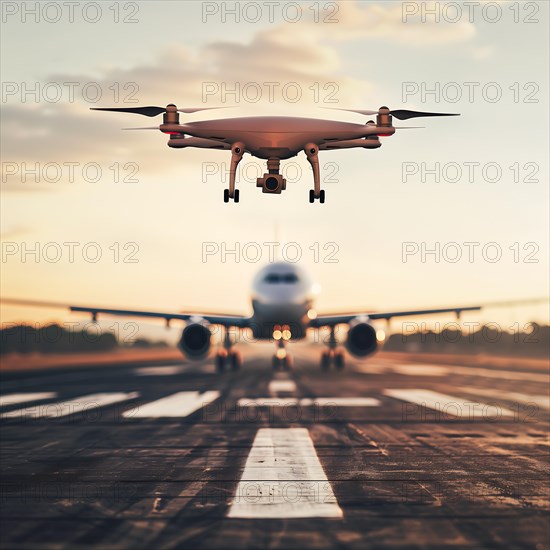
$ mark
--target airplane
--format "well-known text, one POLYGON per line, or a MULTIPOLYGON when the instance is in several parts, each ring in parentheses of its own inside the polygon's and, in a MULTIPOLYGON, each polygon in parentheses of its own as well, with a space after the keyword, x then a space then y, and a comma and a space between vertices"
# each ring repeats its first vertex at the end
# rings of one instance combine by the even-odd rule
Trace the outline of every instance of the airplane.
POLYGON ((313 305, 320 289, 301 266, 286 262, 273 262, 262 268, 253 279, 251 296, 252 316, 245 316, 201 313, 175 313, 79 306, 67 306, 63 304, 4 298, 3 303, 57 307, 67 307, 70 311, 91 313, 93 323, 97 321, 98 315, 107 315, 163 319, 168 325, 174 320, 186 322, 178 344, 179 349, 189 360, 202 360, 211 352, 212 326, 220 326, 224 331, 223 340, 215 355, 216 370, 221 373, 226 369, 238 370, 242 365, 242 355, 233 348, 235 343, 231 337, 230 329, 249 329, 255 340, 273 340, 277 346, 272 361, 273 370, 284 370, 292 368, 293 360, 286 347, 287 342, 304 339, 308 330, 329 327, 330 335, 326 342, 327 348, 321 354, 320 368, 328 371, 332 366, 337 370, 342 370, 345 365, 344 347, 353 357, 365 358, 380 349, 385 339, 385 334, 375 329, 372 322, 400 317, 447 313, 455 313, 458 317, 462 312, 480 310, 483 306, 454 307, 383 312, 349 312, 341 314, 319 314, 313 305), (343 348, 339 344, 336 335, 336 326, 347 325, 348 329, 343 348))
POLYGON ((337 109, 365 115, 376 115, 376 124, 372 119, 364 124, 310 118, 269 116, 244 117, 191 122, 180 124, 179 113, 191 113, 225 107, 195 108, 178 109, 173 103, 165 107, 151 106, 140 107, 108 108, 95 107, 91 110, 141 114, 150 118, 163 114, 163 125, 142 128, 124 128, 124 130, 158 130, 169 135, 168 146, 172 148, 183 148, 192 147, 210 149, 231 150, 230 177, 229 188, 224 189, 224 202, 239 202, 239 189, 234 188, 237 168, 245 152, 267 161, 267 173, 257 179, 257 187, 261 187, 263 193, 279 194, 286 189, 286 181, 279 172, 280 161, 291 158, 304 151, 313 171, 314 188, 309 191, 309 203, 318 199, 320 203, 325 203, 325 192, 320 183, 319 151, 353 148, 375 149, 381 146, 380 137, 392 136, 398 128, 405 129, 414 127, 394 127, 391 119, 407 120, 412 118, 442 116, 459 116, 455 113, 442 113, 424 112, 400 109, 391 111, 386 105, 377 110, 337 109))

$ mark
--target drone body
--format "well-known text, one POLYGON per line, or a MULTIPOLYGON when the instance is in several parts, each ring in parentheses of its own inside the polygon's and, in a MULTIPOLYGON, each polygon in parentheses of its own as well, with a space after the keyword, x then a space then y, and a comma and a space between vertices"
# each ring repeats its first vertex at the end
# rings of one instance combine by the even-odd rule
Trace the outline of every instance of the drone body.
POLYGON ((455 116, 447 113, 428 113, 405 110, 390 111, 387 107, 382 107, 377 111, 359 110, 351 112, 368 115, 376 114, 376 122, 372 121, 362 124, 310 118, 266 116, 233 118, 191 122, 179 124, 179 112, 191 113, 207 109, 179 109, 171 103, 166 108, 158 107, 114 108, 93 108, 97 110, 135 113, 150 117, 163 114, 163 125, 137 129, 154 129, 170 135, 168 146, 174 148, 194 147, 198 148, 231 150, 231 156, 229 188, 224 190, 224 202, 239 202, 239 190, 235 188, 236 170, 245 152, 267 161, 268 172, 256 181, 264 193, 279 194, 286 188, 286 181, 279 172, 280 161, 291 158, 304 151, 313 171, 314 188, 310 190, 309 200, 312 204, 317 199, 324 204, 326 194, 321 188, 318 154, 320 150, 342 149, 358 147, 372 150, 381 146, 379 137, 393 135, 396 131, 391 118, 405 119, 427 116, 455 116))

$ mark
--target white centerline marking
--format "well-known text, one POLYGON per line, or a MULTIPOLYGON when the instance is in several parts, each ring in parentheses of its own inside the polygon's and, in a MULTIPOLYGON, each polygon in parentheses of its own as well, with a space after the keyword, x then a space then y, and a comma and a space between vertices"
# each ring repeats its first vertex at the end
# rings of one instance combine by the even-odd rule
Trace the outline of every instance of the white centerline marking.
POLYGON ((380 405, 380 401, 376 398, 362 397, 317 397, 313 398, 304 398, 300 400, 300 405, 305 406, 327 406, 350 407, 375 407, 380 405))
POLYGON ((450 373, 450 369, 444 366, 434 365, 413 364, 407 365, 399 364, 390 366, 392 371, 402 375, 421 376, 446 376, 450 373))
POLYGON ((134 370, 134 374, 138 376, 168 376, 175 375, 183 373, 186 369, 186 367, 182 365, 168 365, 170 366, 147 367, 141 367, 134 370))
POLYGON ((208 391, 202 394, 197 391, 185 391, 176 393, 160 399, 134 408, 123 413, 124 418, 151 418, 172 417, 185 417, 189 415, 219 398, 220 394, 218 391, 208 391))
POLYGON ((325 397, 303 398, 300 399, 292 397, 269 397, 267 398, 240 398, 237 403, 239 407, 270 407, 301 406, 305 407, 312 406, 327 406, 350 407, 372 407, 380 405, 380 401, 376 398, 360 397, 325 397))
POLYGON ((99 393, 81 396, 70 400, 34 406, 7 412, 1 415, 2 418, 27 417, 36 418, 56 418, 93 409, 100 407, 135 398, 139 395, 137 392, 131 393, 99 393))
POLYGON ((494 403, 488 404, 472 402, 470 398, 462 398, 444 394, 430 390, 416 389, 386 389, 383 393, 387 396, 439 411, 447 415, 459 417, 483 417, 493 420, 497 417, 502 416, 514 416, 515 413, 511 410, 498 406, 494 403))
POLYGON ((307 429, 303 428, 285 428, 281 429, 263 428, 257 432, 232 504, 229 508, 227 516, 231 518, 302 518, 309 517, 342 518, 343 514, 320 462, 307 429))
POLYGON ((296 383, 292 380, 272 380, 269 384, 268 389, 269 393, 273 395, 283 392, 292 393, 296 391, 296 383))
POLYGON ((240 398, 237 403, 239 407, 273 407, 282 406, 280 407, 289 406, 299 406, 300 400, 296 398, 290 397, 268 397, 264 398, 240 398))
POLYGON ((57 397, 57 392, 36 392, 34 393, 27 393, 9 394, 0 396, 0 405, 2 407, 26 402, 42 400, 49 399, 57 397))

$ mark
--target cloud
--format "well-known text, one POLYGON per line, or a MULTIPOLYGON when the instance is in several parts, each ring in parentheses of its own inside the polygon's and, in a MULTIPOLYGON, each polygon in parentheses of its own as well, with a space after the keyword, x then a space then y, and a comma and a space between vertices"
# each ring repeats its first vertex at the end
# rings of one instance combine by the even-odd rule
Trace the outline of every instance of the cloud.
MULTIPOLYGON (((420 9, 416 12, 408 14, 404 13, 405 2, 400 2, 387 5, 348 1, 338 1, 338 11, 325 22, 311 23, 300 27, 300 35, 315 35, 320 38, 340 40, 375 39, 391 42, 396 42, 412 47, 419 47, 435 45, 445 45, 470 40, 476 33, 475 26, 468 21, 467 13, 455 23, 451 23, 440 17, 440 21, 436 23, 435 18, 428 16, 422 22, 422 14, 420 9)), ((422 2, 428 8, 433 9, 442 3, 435 2, 422 2)), ((292 25, 286 25, 283 32, 292 34, 292 25)), ((420 2, 410 2, 411 7, 420 6, 420 2)))
MULTIPOLYGON (((160 53, 156 62, 127 69, 105 68, 100 79, 84 74, 53 74, 45 78, 46 82, 96 82, 105 95, 99 103, 87 103, 77 93, 75 102, 46 103, 8 103, 3 106, 2 141, 3 159, 7 162, 114 162, 122 157, 128 160, 139 160, 141 170, 159 172, 181 163, 181 154, 168 156, 159 152, 167 138, 150 132, 120 132, 121 127, 155 126, 162 120, 122 114, 91 112, 89 106, 113 106, 110 89, 114 83, 119 83, 121 91, 126 83, 135 82, 139 88, 135 98, 137 103, 119 102, 117 106, 162 105, 173 101, 181 107, 214 106, 224 103, 238 105, 240 111, 231 111, 229 116, 245 115, 259 106, 288 110, 319 107, 311 86, 318 82, 323 94, 323 85, 331 81, 336 83, 334 99, 339 103, 359 103, 371 87, 365 80, 338 76, 339 61, 335 51, 328 47, 317 47, 308 36, 289 43, 278 41, 275 36, 258 33, 250 44, 219 42, 208 44, 195 51, 175 43, 160 53), (222 97, 223 86, 230 90, 253 82, 262 91, 259 104, 247 102, 243 95, 222 97), (298 103, 280 101, 282 87, 292 82, 301 90, 302 96, 298 103), (202 96, 205 83, 214 83, 220 91, 206 98, 202 96), (266 82, 275 82, 276 101, 272 103, 266 82)), ((213 111, 185 116, 184 121, 218 117, 220 113, 213 111)), ((186 157, 194 157, 190 151, 185 151, 186 157)))
MULTIPOLYGON (((182 151, 177 156, 164 145, 164 137, 150 132, 121 132, 120 127, 151 126, 159 123, 160 119, 148 119, 132 115, 89 112, 89 106, 113 106, 112 85, 118 83, 120 91, 120 106, 165 104, 172 101, 181 107, 228 105, 237 104, 239 111, 223 111, 223 117, 252 114, 256 110, 275 114, 299 110, 299 114, 318 114, 317 108, 332 98, 331 106, 362 105, 376 87, 364 79, 343 75, 342 58, 332 42, 355 40, 396 41, 412 46, 422 46, 468 40, 476 31, 471 23, 439 24, 412 19, 403 24, 400 4, 388 6, 347 1, 338 3, 337 23, 286 23, 258 30, 248 43, 223 40, 208 43, 195 49, 174 42, 160 52, 156 61, 125 68, 104 65, 99 74, 53 74, 46 77, 46 82, 97 82, 104 95, 98 103, 85 102, 79 94, 74 103, 5 103, 3 107, 2 139, 4 160, 14 162, 92 162, 139 161, 140 171, 157 173, 181 166, 182 151), (299 102, 283 97, 283 87, 290 83, 301 91, 299 102), (223 94, 223 89, 242 91, 246 84, 252 84, 252 96, 223 94), (136 83, 139 89, 131 99, 123 87, 128 83, 136 83), (205 98, 203 89, 210 82, 216 91, 205 98), (276 83, 273 97, 265 83, 276 83)), ((185 116, 184 121, 219 117, 215 111, 185 116)), ((183 151, 187 162, 196 162, 203 152, 183 151)), ((490 50, 479 50, 476 55, 482 57, 490 54, 490 50)))

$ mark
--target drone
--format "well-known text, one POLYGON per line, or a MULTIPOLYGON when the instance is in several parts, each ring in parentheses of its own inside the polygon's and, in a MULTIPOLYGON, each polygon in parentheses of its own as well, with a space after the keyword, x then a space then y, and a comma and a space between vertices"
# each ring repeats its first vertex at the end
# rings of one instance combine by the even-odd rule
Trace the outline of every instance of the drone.
POLYGON ((406 120, 419 117, 458 116, 458 113, 442 113, 424 112, 400 109, 392 110, 385 106, 375 110, 337 109, 368 116, 376 114, 376 121, 370 120, 365 124, 361 124, 313 118, 274 116, 255 116, 180 123, 179 113, 192 113, 225 107, 191 108, 179 108, 174 104, 169 104, 165 107, 153 106, 117 108, 90 108, 94 110, 139 114, 150 118, 163 114, 163 125, 142 128, 125 128, 125 130, 157 130, 169 136, 168 146, 177 149, 191 147, 209 149, 231 150, 229 188, 224 189, 224 202, 239 202, 239 191, 235 185, 237 168, 245 153, 267 161, 267 173, 257 179, 257 186, 266 194, 279 194, 286 189, 286 180, 280 173, 280 161, 294 157, 303 151, 313 170, 314 188, 309 191, 309 202, 325 203, 325 190, 321 188, 319 161, 319 151, 354 148, 375 149, 381 147, 380 137, 391 137, 399 127, 393 127, 392 118, 406 120))

